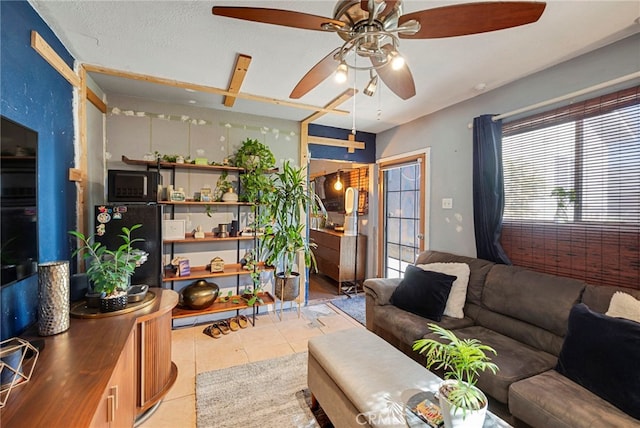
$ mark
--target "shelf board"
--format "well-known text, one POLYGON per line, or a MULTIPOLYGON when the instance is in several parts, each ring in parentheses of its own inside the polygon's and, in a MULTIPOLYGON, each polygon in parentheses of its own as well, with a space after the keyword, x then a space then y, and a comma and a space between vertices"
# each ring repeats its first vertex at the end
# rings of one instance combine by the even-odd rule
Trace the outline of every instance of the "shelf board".
POLYGON ((177 169, 191 169, 217 171, 227 171, 244 172, 246 169, 238 167, 221 165, 199 165, 187 163, 178 163, 162 161, 159 162, 155 161, 150 161, 131 159, 123 155, 122 160, 125 164, 145 166, 154 168, 177 169))
POLYGON ((211 242, 237 241, 242 240, 253 240, 255 236, 251 235, 242 235, 235 237, 228 237, 224 238, 216 237, 214 233, 206 232, 204 238, 199 238, 197 239, 192 236, 192 234, 186 234, 184 239, 177 239, 163 240, 163 243, 167 244, 176 243, 188 243, 211 242))
MULTIPOLYGON (((226 277, 240 275, 247 275, 251 274, 251 271, 245 269, 239 264, 225 264, 224 271, 220 272, 211 273, 207 266, 195 266, 190 268, 191 275, 185 276, 178 276, 172 271, 165 270, 165 274, 163 278, 163 282, 184 281, 199 279, 221 277, 226 277)), ((262 264, 259 268, 261 270, 269 270, 269 268, 264 268, 262 264)))
MULTIPOLYGON (((243 309, 249 308, 246 303, 246 301, 239 296, 231 296, 227 302, 220 302, 220 296, 210 307, 200 310, 196 310, 180 307, 175 307, 172 312, 172 319, 191 317, 196 316, 243 309), (232 303, 233 299, 237 299, 239 303, 232 303)), ((267 291, 261 295, 264 303, 254 305, 257 306, 272 304, 276 301, 267 291)))
POLYGON ((193 201, 158 201, 158 204, 169 205, 207 205, 230 206, 250 206, 254 205, 253 203, 240 201, 236 202, 221 202, 213 201, 209 202, 193 201))
MULTIPOLYGON (((223 165, 199 165, 188 163, 180 163, 161 161, 151 161, 132 159, 122 155, 122 160, 125 164, 132 165, 146 166, 153 168, 176 169, 188 169, 216 171, 238 172, 242 173, 246 172, 245 168, 223 165)), ((267 170, 266 173, 273 173, 278 172, 278 168, 272 168, 274 169, 267 170)))

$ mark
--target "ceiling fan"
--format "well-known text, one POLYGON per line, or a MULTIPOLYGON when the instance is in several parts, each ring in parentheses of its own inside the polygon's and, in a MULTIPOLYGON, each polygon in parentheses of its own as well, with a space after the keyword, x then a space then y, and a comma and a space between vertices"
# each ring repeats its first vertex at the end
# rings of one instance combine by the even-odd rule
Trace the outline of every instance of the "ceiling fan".
POLYGON ((468 3, 440 7, 403 14, 402 0, 339 0, 335 6, 333 18, 329 18, 295 11, 265 8, 214 6, 211 12, 215 15, 296 28, 337 33, 345 42, 322 59, 305 74, 290 94, 290 98, 298 99, 310 91, 335 72, 336 80, 346 81, 349 69, 370 71, 370 80, 363 92, 370 96, 375 93, 379 77, 399 98, 408 99, 415 95, 415 84, 411 73, 399 51, 399 38, 414 39, 444 38, 481 33, 509 28, 536 22, 544 11, 546 4, 542 2, 517 1, 468 3))

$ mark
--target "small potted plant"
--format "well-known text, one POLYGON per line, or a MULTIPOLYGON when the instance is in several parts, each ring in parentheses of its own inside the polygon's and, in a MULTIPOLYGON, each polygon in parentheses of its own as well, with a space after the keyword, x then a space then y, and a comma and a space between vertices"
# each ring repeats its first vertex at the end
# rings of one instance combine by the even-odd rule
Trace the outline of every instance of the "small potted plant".
POLYGON ((111 312, 125 308, 128 300, 127 291, 130 284, 130 278, 137 266, 145 261, 147 255, 144 251, 133 248, 132 243, 144 241, 140 238, 132 239, 130 234, 143 225, 137 224, 129 228, 123 227, 121 237, 124 243, 116 249, 110 250, 100 243, 95 241, 95 235, 88 237, 78 231, 69 231, 69 233, 80 241, 81 245, 73 252, 73 256, 84 252, 83 258, 87 261, 88 267, 86 272, 91 284, 93 292, 101 293, 100 308, 102 312, 111 312))
POLYGON ((498 368, 484 352, 490 352, 496 354, 495 350, 475 339, 460 339, 451 331, 430 322, 429 327, 440 339, 420 339, 414 342, 413 350, 425 355, 427 362, 426 367, 430 368, 435 365, 435 369, 445 369, 445 379, 439 387, 439 403, 446 428, 459 427, 482 427, 485 419, 488 402, 483 392, 475 386, 479 372, 487 370, 496 373, 498 368))
POLYGON ((306 187, 306 180, 303 167, 293 167, 289 161, 285 161, 281 172, 276 174, 273 189, 265 206, 269 217, 272 221, 266 228, 264 240, 265 262, 276 267, 275 295, 282 300, 289 301, 293 300, 299 295, 299 273, 294 271, 298 255, 303 257, 305 266, 316 266, 312 248, 316 247, 306 239, 303 218, 310 206, 314 210, 315 200, 312 191, 306 187))

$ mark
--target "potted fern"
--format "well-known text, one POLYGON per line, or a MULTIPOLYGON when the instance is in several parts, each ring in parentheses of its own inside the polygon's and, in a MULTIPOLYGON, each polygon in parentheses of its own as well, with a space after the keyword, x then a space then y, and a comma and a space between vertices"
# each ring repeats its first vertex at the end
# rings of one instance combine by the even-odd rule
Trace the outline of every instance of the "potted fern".
POLYGON ((124 243, 114 250, 108 249, 100 243, 95 241, 95 235, 88 237, 77 231, 69 231, 69 234, 77 238, 81 244, 73 253, 74 258, 78 253, 83 253, 83 257, 89 266, 86 273, 91 285, 93 292, 101 293, 100 308, 101 312, 111 312, 125 308, 128 300, 127 290, 130 284, 130 278, 136 268, 146 260, 147 252, 133 248, 132 243, 144 241, 140 238, 133 239, 130 234, 143 225, 137 224, 129 228, 123 227, 121 237, 124 243))
POLYGON ((430 322, 429 327, 440 339, 420 339, 414 342, 413 350, 425 355, 427 361, 426 368, 445 369, 445 379, 439 387, 439 402, 446 428, 463 427, 482 427, 485 419, 488 402, 486 397, 479 388, 475 386, 479 372, 489 370, 495 374, 498 368, 484 352, 496 354, 495 350, 475 339, 460 339, 451 331, 430 322))

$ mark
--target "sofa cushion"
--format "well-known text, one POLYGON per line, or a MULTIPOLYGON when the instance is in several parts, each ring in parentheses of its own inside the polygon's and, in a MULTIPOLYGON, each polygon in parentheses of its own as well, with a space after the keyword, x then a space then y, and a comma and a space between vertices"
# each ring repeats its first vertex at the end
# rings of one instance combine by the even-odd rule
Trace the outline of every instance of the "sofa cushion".
POLYGON ((635 418, 640 419, 640 371, 637 367, 640 360, 640 323, 620 318, 613 318, 590 310, 585 304, 581 303, 572 308, 569 318, 567 335, 558 359, 556 370, 614 405, 635 418))
POLYGON ((447 300, 443 314, 455 318, 464 318, 464 313, 463 309, 466 299, 466 295, 469 278, 470 270, 469 266, 465 263, 431 263, 427 264, 421 264, 417 265, 420 269, 448 274, 456 277, 447 300))
POLYGON ((583 281, 536 272, 520 267, 500 265, 495 265, 487 276, 482 298, 483 305, 490 310, 518 319, 551 332, 559 336, 565 336, 568 316, 573 305, 578 302, 586 285, 583 281))
POLYGON ((612 297, 617 291, 621 291, 631 295, 636 298, 640 299, 640 290, 621 287, 605 286, 587 285, 582 295, 581 302, 586 304, 591 310, 601 313, 605 313, 608 309, 612 297))
POLYGON ((466 263, 470 268, 469 284, 467 290, 467 301, 476 305, 480 305, 485 279, 489 271, 496 263, 486 260, 437 251, 424 251, 417 257, 416 264, 422 264, 440 262, 451 262, 466 263))
POLYGON ((405 271, 403 279, 393 293, 391 299, 392 304, 400 308, 420 316, 437 321, 441 320, 452 285, 456 277, 438 272, 425 271, 410 264, 405 271))
POLYGON ((640 323, 640 300, 638 300, 629 294, 618 291, 612 296, 608 311, 606 313, 608 316, 628 319, 640 323))
POLYGON ((640 425, 640 421, 633 418, 581 386, 554 370, 550 370, 541 374, 513 383, 509 390, 509 411, 516 418, 533 427, 578 428, 608 427, 627 428, 636 428, 640 425))
MULTIPOLYGON (((500 369, 495 375, 488 371, 480 373, 477 385, 482 391, 503 403, 507 403, 509 386, 514 382, 543 372, 553 368, 556 363, 556 357, 552 355, 521 343, 515 340, 480 326, 473 326, 453 331, 459 339, 476 339, 496 350, 497 355, 487 354, 500 369)), ((424 337, 437 338, 432 332, 424 337)))

